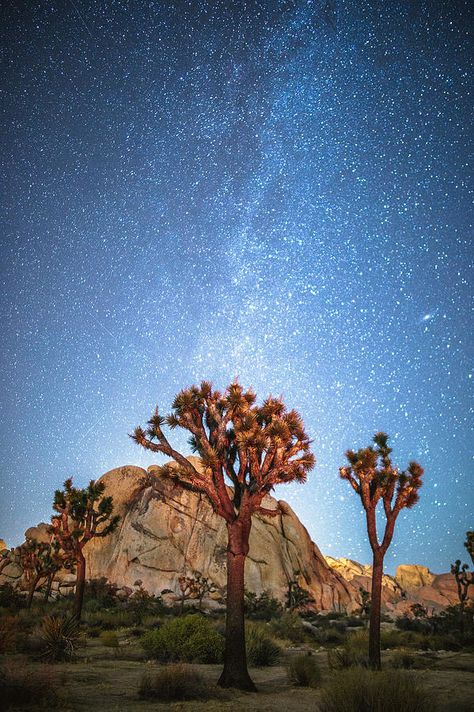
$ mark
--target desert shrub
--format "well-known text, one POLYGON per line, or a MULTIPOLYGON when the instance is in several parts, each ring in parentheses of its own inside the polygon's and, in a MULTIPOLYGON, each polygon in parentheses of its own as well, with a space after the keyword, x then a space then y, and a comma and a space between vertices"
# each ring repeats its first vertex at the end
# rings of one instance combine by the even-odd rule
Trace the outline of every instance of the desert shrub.
POLYGON ((17 636, 17 623, 15 618, 11 616, 5 616, 0 618, 0 654, 13 651, 15 648, 17 636))
POLYGON ((142 646, 147 656, 165 662, 182 661, 187 662, 216 663, 221 661, 223 656, 224 640, 222 636, 217 633, 210 622, 198 615, 186 615, 166 622, 157 630, 148 631, 140 640, 142 646))
POLYGON ((168 702, 182 700, 205 699, 211 696, 211 691, 200 674, 190 666, 181 664, 171 664, 157 671, 149 672, 144 675, 140 682, 138 694, 141 699, 154 700, 158 702, 168 702))
POLYGON ((319 686, 321 681, 321 671, 315 658, 310 654, 302 654, 294 657, 290 660, 287 671, 290 682, 295 685, 314 688, 319 686))
POLYGON ((314 638, 315 642, 316 642, 323 646, 336 646, 344 644, 346 639, 346 635, 340 631, 332 627, 321 629, 315 633, 314 638))
POLYGON ((103 630, 114 630, 135 625, 136 619, 133 612, 119 609, 113 610, 102 610, 93 612, 87 611, 84 612, 82 618, 83 623, 89 628, 99 628, 103 630))
POLYGON ((265 629, 259 626, 248 626, 246 633, 246 640, 247 660, 249 665, 253 667, 264 667, 274 665, 278 662, 281 654, 281 647, 273 640, 265 629))
POLYGON ((117 590, 117 586, 109 582, 106 577, 102 577, 98 578, 86 580, 84 594, 85 605, 90 604, 95 604, 96 610, 103 608, 112 608, 119 602, 116 596, 117 590))
POLYGON ((364 630, 351 633, 347 636, 342 646, 333 650, 328 651, 328 662, 331 669, 339 670, 357 666, 367 666, 368 662, 368 632, 364 630))
POLYGON ((80 635, 79 624, 75 618, 65 618, 50 616, 46 616, 43 620, 39 629, 38 636, 40 643, 40 658, 46 661, 51 662, 69 661, 74 658, 76 651, 80 644, 80 635))
POLYGON ((395 622, 396 628, 402 631, 412 631, 426 634, 430 634, 432 632, 433 628, 429 620, 425 619, 415 618, 405 615, 397 618, 395 622))
POLYGON ((394 670, 379 672, 360 669, 342 671, 323 687, 319 710, 323 712, 401 712, 433 712, 433 701, 415 679, 407 672, 394 670))
POLYGON ((277 618, 272 619, 270 623, 270 628, 273 635, 278 638, 284 640, 289 640, 294 643, 303 642, 307 639, 308 634, 299 615, 295 612, 285 611, 282 615, 277 618))
POLYGON ((25 598, 19 594, 17 590, 9 583, 5 583, 0 586, 0 607, 12 610, 17 610, 25 606, 25 598))
POLYGON ((412 669, 417 667, 417 656, 408 650, 404 649, 397 649, 391 656, 390 660, 390 664, 392 668, 399 669, 412 669))
POLYGON ((127 609, 134 614, 136 623, 142 623, 145 617, 161 615, 167 611, 167 609, 161 597, 150 593, 140 585, 132 594, 127 601, 127 609))
POLYGON ((282 613, 283 608, 280 602, 274 598, 266 591, 264 591, 259 595, 253 592, 247 591, 245 593, 245 611, 248 619, 263 620, 268 621, 282 613))
POLYGON ((60 707, 64 710, 63 703, 58 696, 58 691, 61 687, 61 683, 57 675, 49 667, 43 667, 39 670, 32 670, 16 665, 17 666, 1 667, 0 672, 0 701, 1 709, 7 710, 34 704, 34 709, 52 709, 60 707))
POLYGON ((101 642, 103 646, 117 649, 119 646, 119 640, 116 633, 113 631, 107 630, 109 631, 102 631, 99 637, 101 642))

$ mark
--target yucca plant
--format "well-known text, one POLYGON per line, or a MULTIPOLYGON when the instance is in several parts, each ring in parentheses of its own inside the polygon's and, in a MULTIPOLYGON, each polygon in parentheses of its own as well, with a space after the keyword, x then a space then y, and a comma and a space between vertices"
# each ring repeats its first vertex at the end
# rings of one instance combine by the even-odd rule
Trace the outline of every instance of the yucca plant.
POLYGON ((39 638, 41 642, 41 647, 40 658, 49 662, 56 662, 69 661, 73 659, 80 641, 80 634, 78 620, 74 617, 66 618, 51 616, 46 616, 42 621, 39 633, 39 638))

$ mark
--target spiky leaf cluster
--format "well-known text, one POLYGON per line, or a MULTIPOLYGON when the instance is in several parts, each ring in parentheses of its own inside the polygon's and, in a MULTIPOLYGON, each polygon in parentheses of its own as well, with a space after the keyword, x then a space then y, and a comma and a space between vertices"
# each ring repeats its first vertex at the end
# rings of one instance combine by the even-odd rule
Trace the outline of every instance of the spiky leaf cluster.
POLYGON ((423 468, 415 461, 410 462, 408 468, 402 471, 393 465, 390 457, 392 450, 387 443, 389 439, 387 433, 379 432, 373 437, 373 445, 355 451, 350 449, 345 453, 349 464, 339 469, 340 477, 348 481, 356 492, 360 496, 365 509, 374 508, 381 498, 387 515, 403 508, 412 508, 419 500, 419 490, 422 485, 423 468))
POLYGON ((35 539, 29 539, 19 547, 20 562, 28 577, 35 577, 44 578, 59 571, 64 566, 64 557, 59 543, 56 539, 49 542, 40 542, 35 539))
POLYGON ((466 533, 466 540, 464 544, 464 545, 470 556, 473 564, 474 564, 474 531, 469 531, 467 532, 466 533))
POLYGON ((293 481, 304 482, 315 461, 302 419, 295 410, 288 411, 281 398, 270 397, 261 405, 256 405, 256 396, 252 390, 246 390, 237 382, 233 382, 222 394, 206 381, 181 391, 174 400, 171 414, 163 417, 156 408, 145 429, 138 427, 131 437, 142 447, 171 457, 178 466, 163 466, 162 472, 207 495, 215 510, 229 521, 235 519, 241 507, 267 514, 272 514, 259 506, 263 498, 276 484, 293 481), (190 448, 202 459, 203 470, 199 471, 180 453, 172 448, 164 432, 165 426, 172 430, 178 427, 188 431, 190 448), (227 488, 226 484, 232 485, 232 495, 227 488))
POLYGON ((58 513, 51 518, 52 525, 51 530, 53 535, 67 555, 82 549, 89 540, 95 537, 105 537, 115 530, 121 518, 117 515, 113 516, 113 499, 109 496, 103 496, 105 489, 105 484, 101 482, 90 481, 89 485, 82 489, 74 487, 71 477, 65 481, 63 490, 56 490, 53 503, 53 509, 58 513))

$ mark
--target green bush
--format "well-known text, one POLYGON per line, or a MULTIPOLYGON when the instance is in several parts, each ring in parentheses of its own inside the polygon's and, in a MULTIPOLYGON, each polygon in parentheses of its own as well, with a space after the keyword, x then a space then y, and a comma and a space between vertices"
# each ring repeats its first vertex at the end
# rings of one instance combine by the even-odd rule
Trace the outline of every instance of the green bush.
POLYGON ((390 660, 390 664, 392 668, 399 669, 412 669, 419 666, 417 664, 418 660, 416 655, 408 650, 404 649, 397 649, 391 656, 390 660))
POLYGON ((0 654, 3 654, 7 652, 11 652, 15 649, 17 637, 17 622, 14 616, 5 616, 0 618, 0 654))
POLYGON ((25 597, 20 595, 17 589, 13 587, 10 583, 5 583, 0 586, 0 607, 8 609, 15 611, 25 607, 25 597))
POLYGON ((300 686, 315 688, 319 686, 321 681, 321 671, 315 658, 310 654, 302 654, 294 657, 290 660, 287 671, 290 682, 295 685, 300 686))
POLYGON ((132 626, 136 624, 136 617, 132 611, 117 609, 112 610, 88 611, 83 612, 82 621, 89 629, 115 630, 121 628, 132 626))
POLYGON ((270 620, 270 630, 274 636, 282 640, 288 640, 295 643, 299 643, 303 642, 309 637, 307 632, 299 615, 295 612, 285 611, 280 617, 270 620))
POLYGON ((354 669, 341 672, 323 687, 319 709, 324 712, 433 712, 433 701, 415 679, 407 672, 394 670, 379 672, 361 669, 354 669))
POLYGON ((113 631, 102 631, 100 634, 100 642, 106 647, 118 649, 119 645, 119 640, 116 633, 113 631))
POLYGON ((281 654, 281 648, 270 636, 264 628, 254 625, 248 627, 246 633, 246 647, 248 664, 253 667, 264 667, 274 665, 278 662, 281 654))
POLYGON ((23 708, 30 705, 34 706, 34 709, 44 709, 48 710, 60 707, 64 710, 64 705, 57 695, 62 686, 56 673, 46 666, 39 670, 27 669, 19 665, 0 668, 0 709, 7 710, 17 707, 23 708))
POLYGON ((274 598, 266 591, 264 591, 259 595, 253 592, 247 591, 245 593, 245 610, 247 617, 251 619, 268 621, 274 617, 282 613, 283 608, 280 602, 274 598))
POLYGON ((168 702, 181 700, 208 699, 211 695, 211 691, 200 674, 190 666, 179 664, 172 664, 161 669, 155 672, 148 672, 141 678, 138 694, 141 699, 153 700, 159 702, 168 702))
POLYGON ((80 633, 77 619, 46 616, 43 620, 40 627, 38 635, 40 643, 40 657, 49 662, 55 662, 68 661, 74 658, 76 651, 80 644, 80 633))
POLYGON ((350 633, 346 638, 342 646, 328 652, 328 662, 331 669, 339 670, 357 666, 367 666, 368 662, 368 632, 364 630, 350 633))
POLYGON ((163 624, 158 630, 149 631, 141 638, 140 642, 148 657, 165 662, 179 661, 205 663, 216 663, 222 661, 224 646, 224 638, 216 632, 211 623, 199 615, 189 615, 172 619, 163 624))

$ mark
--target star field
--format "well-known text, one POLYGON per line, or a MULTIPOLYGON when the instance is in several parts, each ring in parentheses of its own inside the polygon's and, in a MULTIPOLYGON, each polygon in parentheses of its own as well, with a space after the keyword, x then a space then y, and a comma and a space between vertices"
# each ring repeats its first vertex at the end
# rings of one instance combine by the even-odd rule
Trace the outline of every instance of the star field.
MULTIPOLYGON (((274 494, 290 503, 324 553, 371 561, 360 506, 348 485, 337 478, 346 448, 364 446, 378 429, 391 434, 395 461, 402 467, 415 458, 426 468, 420 503, 400 516, 386 567, 391 572, 398 563, 420 563, 442 572, 463 553, 464 531, 473 527, 472 396, 472 184, 468 161, 472 154, 472 8, 469 2, 294 1, 50 1, 11 3, 4 12, 2 169, 1 314, 2 328, 0 439, 0 534, 9 545, 21 542, 25 528, 50 516, 53 490, 69 475, 80 485, 123 463, 147 466, 156 460, 130 442, 126 434, 148 418, 156 402, 166 412, 177 390, 205 378, 222 388, 236 376, 259 395, 280 394, 303 414, 318 462, 306 486, 282 486, 274 494)), ((174 440, 186 451, 186 438, 174 440)))

